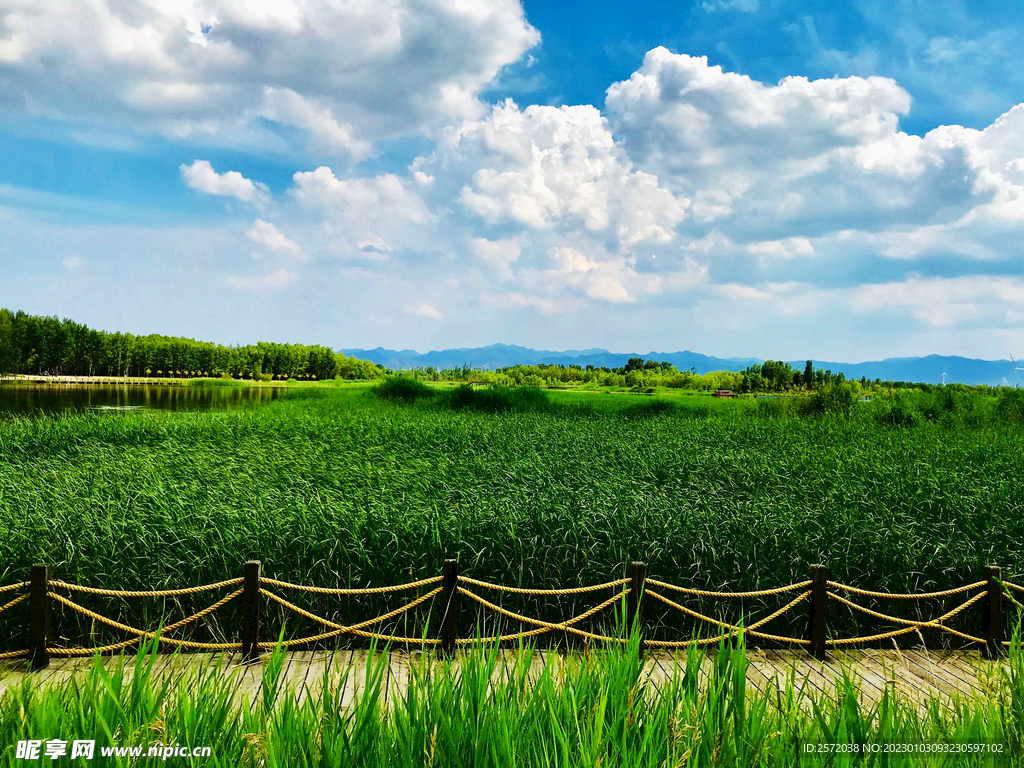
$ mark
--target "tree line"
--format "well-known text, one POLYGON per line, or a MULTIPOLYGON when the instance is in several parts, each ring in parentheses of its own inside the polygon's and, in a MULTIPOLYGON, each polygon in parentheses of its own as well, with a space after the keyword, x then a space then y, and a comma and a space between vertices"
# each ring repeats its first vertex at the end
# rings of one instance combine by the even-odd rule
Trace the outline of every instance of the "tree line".
POLYGON ((423 368, 412 372, 416 378, 437 381, 463 381, 473 383, 491 383, 509 386, 559 387, 588 385, 601 387, 638 388, 664 387, 699 391, 730 390, 740 393, 779 392, 794 390, 817 390, 846 380, 843 374, 814 368, 812 361, 808 361, 802 370, 795 370, 785 362, 769 360, 762 364, 755 364, 742 371, 716 371, 699 374, 693 369, 681 371, 667 361, 646 360, 641 357, 632 357, 621 368, 552 364, 520 365, 505 367, 492 371, 477 371, 468 367, 447 369, 423 368))
POLYGON ((262 380, 282 379, 319 380, 334 378, 359 379, 381 378, 385 370, 371 362, 337 354, 327 346, 262 342, 241 346, 228 346, 179 337, 102 332, 71 320, 29 315, 25 312, 0 309, 0 374, 185 378, 229 376, 235 378, 262 380))

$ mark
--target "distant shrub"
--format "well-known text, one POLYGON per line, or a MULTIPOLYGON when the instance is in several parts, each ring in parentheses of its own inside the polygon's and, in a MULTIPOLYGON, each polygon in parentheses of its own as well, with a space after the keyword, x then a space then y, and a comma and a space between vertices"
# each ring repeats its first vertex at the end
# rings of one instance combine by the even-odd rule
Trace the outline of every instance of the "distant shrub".
POLYGON ((385 379, 371 390, 377 397, 387 400, 398 400, 406 402, 412 402, 420 399, 433 397, 438 393, 435 389, 424 383, 417 380, 401 376, 396 376, 385 379))
POLYGON ((295 384, 299 383, 297 379, 293 378, 290 378, 285 382, 290 384, 295 383, 295 384))
POLYGON ((887 404, 882 405, 876 414, 877 423, 890 426, 910 428, 917 426, 921 419, 920 415, 906 397, 896 396, 887 404))
POLYGON ((816 415, 849 415, 855 403, 855 398, 852 388, 846 383, 835 383, 826 386, 810 397, 801 401, 803 412, 816 415))
POLYGON ((454 388, 444 394, 444 401, 447 406, 455 410, 466 409, 484 412, 537 412, 549 410, 552 404, 547 395, 540 389, 533 387, 525 387, 511 388, 497 385, 493 385, 484 389, 478 389, 465 384, 454 388))
POLYGON ((1004 391, 1000 396, 996 408, 996 414, 999 420, 1005 423, 1018 424, 1024 424, 1024 390, 1016 389, 1011 389, 1004 391))
POLYGON ((263 373, 259 375, 259 380, 263 382, 268 382, 273 380, 273 374, 267 373, 263 373))
POLYGON ((933 388, 930 392, 919 394, 918 399, 918 409, 922 418, 928 421, 950 425, 959 424, 969 426, 975 426, 981 421, 981 413, 977 407, 977 399, 969 393, 957 389, 955 385, 933 388))

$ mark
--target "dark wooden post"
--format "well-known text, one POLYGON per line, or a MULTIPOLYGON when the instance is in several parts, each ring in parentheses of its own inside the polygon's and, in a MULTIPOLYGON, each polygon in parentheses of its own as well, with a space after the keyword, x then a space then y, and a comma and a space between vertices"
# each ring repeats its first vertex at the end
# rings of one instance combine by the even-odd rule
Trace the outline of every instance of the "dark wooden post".
POLYGON ((441 630, 441 649, 444 654, 450 656, 454 654, 458 635, 457 617, 458 601, 458 572, 457 559, 447 559, 444 563, 442 574, 442 582, 441 603, 444 607, 441 630))
POLYGON ((260 603, 261 561, 247 561, 245 565, 241 601, 241 643, 244 663, 251 663, 259 658, 260 603))
POLYGON ((643 604, 642 600, 645 587, 646 573, 646 564, 642 562, 632 562, 629 568, 629 584, 630 590, 627 596, 627 636, 634 631, 638 633, 640 640, 640 651, 643 652, 644 648, 643 617, 643 604))
POLYGON ((1004 637, 1003 595, 1000 583, 1001 577, 1001 567, 993 565, 985 565, 984 570, 987 592, 982 601, 982 635, 986 642, 982 652, 983 657, 989 659, 995 659, 1004 654, 1002 644, 1004 637))
POLYGON ((811 586, 809 625, 809 638, 810 642, 809 651, 813 658, 824 661, 826 657, 826 617, 828 568, 823 565, 817 564, 811 566, 810 572, 811 586))
POLYGON ((48 593, 48 584, 51 573, 49 565, 37 564, 31 568, 29 591, 30 615, 30 624, 28 666, 31 671, 47 667, 50 659, 47 648, 50 631, 50 599, 48 593))

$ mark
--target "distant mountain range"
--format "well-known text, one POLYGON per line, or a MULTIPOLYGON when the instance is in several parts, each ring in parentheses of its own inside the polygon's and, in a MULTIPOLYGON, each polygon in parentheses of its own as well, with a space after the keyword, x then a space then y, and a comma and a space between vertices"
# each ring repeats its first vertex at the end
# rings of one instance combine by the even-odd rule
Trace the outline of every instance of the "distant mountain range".
MULTIPOLYGON (((642 356, 645 360, 668 361, 680 370, 695 369, 698 374, 718 370, 739 371, 755 363, 763 363, 761 358, 720 358, 687 351, 674 352, 616 353, 598 348, 560 351, 539 350, 513 345, 495 344, 486 347, 449 349, 419 353, 414 350, 364 349, 342 349, 344 354, 371 361, 395 370, 427 367, 444 368, 461 367, 468 364, 471 368, 489 370, 512 365, 553 364, 617 368, 623 366, 630 357, 642 356)), ((814 367, 844 373, 849 380, 861 378, 932 383, 941 383, 944 372, 948 383, 1002 385, 1004 376, 1011 384, 1024 382, 1024 376, 1014 370, 1010 360, 985 360, 951 356, 930 355, 925 357, 893 358, 870 362, 850 363, 813 360, 814 367)), ((806 360, 788 361, 792 367, 802 369, 806 360)))

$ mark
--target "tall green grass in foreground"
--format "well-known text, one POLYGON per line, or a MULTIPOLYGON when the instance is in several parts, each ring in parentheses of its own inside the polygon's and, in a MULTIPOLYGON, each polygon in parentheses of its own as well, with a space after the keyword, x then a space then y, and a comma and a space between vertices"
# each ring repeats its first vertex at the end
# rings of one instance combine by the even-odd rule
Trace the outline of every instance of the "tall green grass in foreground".
MULTIPOLYGON (((424 766, 624 768, 687 768, 779 766, 1024 766, 1024 658, 1015 644, 1007 668, 995 682, 992 696, 977 700, 930 701, 923 709, 887 690, 877 705, 866 704, 853 677, 844 677, 831 696, 808 695, 790 683, 768 694, 747 688, 745 650, 721 646, 709 669, 698 675, 699 653, 685 658, 666 681, 648 682, 634 641, 629 647, 603 650, 530 671, 530 651, 506 669, 495 651, 481 648, 454 662, 437 662, 427 655, 412 663, 410 683, 404 695, 385 700, 386 672, 383 662, 369 665, 354 703, 343 694, 357 681, 326 677, 322 689, 301 700, 280 681, 281 656, 274 657, 264 669, 262 690, 251 704, 239 697, 235 680, 211 666, 175 679, 160 679, 153 671, 154 656, 143 654, 107 668, 98 663, 71 684, 48 688, 29 679, 0 695, 0 764, 15 765, 14 746, 20 739, 97 739, 97 746, 149 746, 156 743, 212 747, 210 760, 168 761, 168 765, 254 766, 424 766), (883 752, 900 744, 932 744, 956 749, 968 744, 1000 744, 1000 754, 883 752), (830 744, 857 745, 857 752, 813 754, 807 750, 830 744)), ((121 766, 150 764, 125 758, 99 764, 121 766)))

